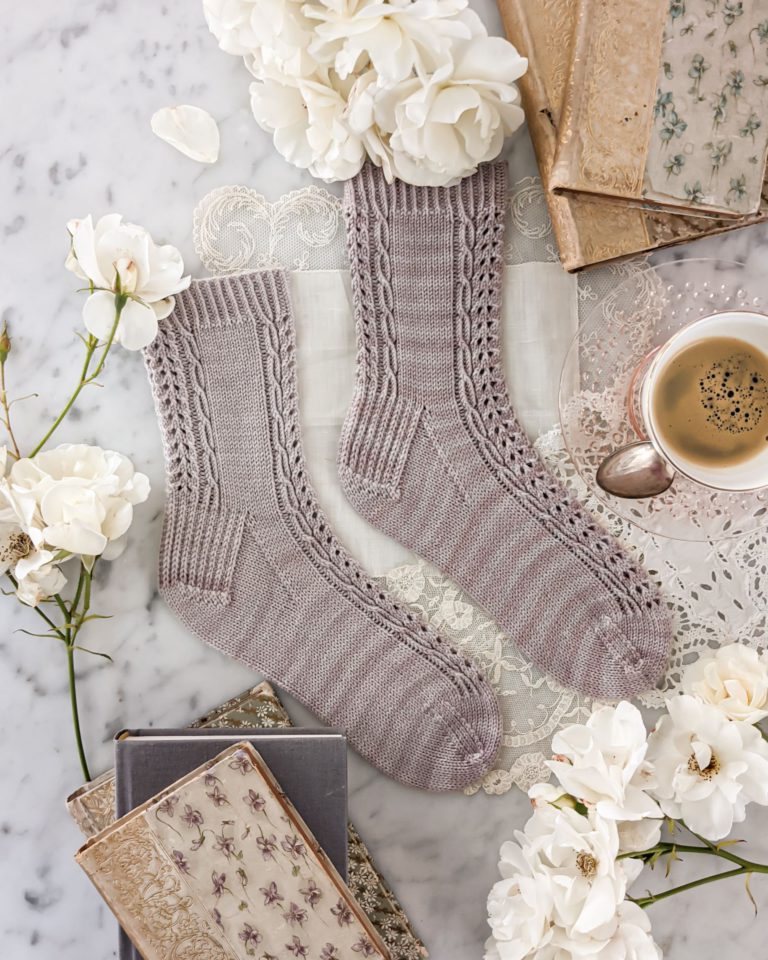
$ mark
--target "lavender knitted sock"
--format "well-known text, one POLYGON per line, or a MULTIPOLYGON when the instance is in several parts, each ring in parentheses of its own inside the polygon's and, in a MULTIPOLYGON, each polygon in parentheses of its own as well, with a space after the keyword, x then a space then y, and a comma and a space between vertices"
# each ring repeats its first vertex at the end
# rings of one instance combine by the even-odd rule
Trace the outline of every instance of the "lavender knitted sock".
POLYGON ((536 664, 567 685, 597 697, 627 697, 655 684, 664 668, 670 641, 670 627, 664 606, 649 580, 544 468, 517 421, 508 400, 500 357, 499 325, 506 176, 506 166, 495 163, 452 188, 418 188, 399 183, 387 184, 379 171, 369 165, 347 185, 345 203, 358 339, 358 377, 354 399, 344 425, 339 452, 340 479, 352 504, 369 521, 437 566, 483 606, 536 664))
POLYGON ((298 416, 294 332, 285 277, 279 272, 266 272, 193 283, 145 353, 164 440, 168 495, 159 564, 160 592, 179 618, 205 641, 277 682, 325 720, 345 730, 356 749, 384 772, 405 783, 431 790, 458 789, 478 779, 490 767, 500 743, 500 719, 495 694, 473 665, 385 593, 353 562, 333 535, 316 502, 303 457, 298 416))

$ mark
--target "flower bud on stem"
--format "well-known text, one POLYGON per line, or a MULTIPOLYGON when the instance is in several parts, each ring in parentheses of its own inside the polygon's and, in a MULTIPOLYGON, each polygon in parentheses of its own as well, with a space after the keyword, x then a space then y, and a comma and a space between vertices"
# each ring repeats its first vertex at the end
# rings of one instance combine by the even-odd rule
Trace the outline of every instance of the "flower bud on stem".
POLYGON ((11 404, 8 399, 6 387, 5 366, 11 350, 11 341, 8 333, 7 324, 4 320, 0 333, 0 407, 2 411, 2 421, 6 429, 11 445, 11 451, 16 459, 20 459, 20 452, 11 423, 10 408, 11 404))

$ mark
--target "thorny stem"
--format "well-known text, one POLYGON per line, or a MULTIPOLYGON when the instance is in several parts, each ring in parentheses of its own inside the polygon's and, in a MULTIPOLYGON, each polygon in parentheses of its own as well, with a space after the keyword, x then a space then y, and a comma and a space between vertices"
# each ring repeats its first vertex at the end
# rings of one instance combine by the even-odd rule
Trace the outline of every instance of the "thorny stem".
POLYGON ((647 860, 652 857, 678 853, 702 854, 719 858, 735 864, 733 869, 717 874, 710 875, 645 897, 630 898, 644 909, 658 901, 709 883, 738 876, 748 876, 754 873, 768 874, 768 865, 762 864, 747 860, 695 834, 686 827, 692 834, 705 845, 701 846, 662 842, 647 850, 620 854, 618 859, 630 858, 647 860))
POLYGON ((667 898, 703 885, 738 876, 748 875, 754 872, 768 872, 768 866, 756 871, 744 868, 737 868, 718 874, 706 876, 655 894, 650 894, 646 897, 632 898, 633 902, 644 909, 657 902, 667 898))
MULTIPOLYGON (((79 715, 74 659, 77 637, 90 608, 92 575, 93 567, 90 572, 81 564, 78 582, 73 599, 69 604, 58 593, 52 598, 61 612, 64 619, 62 625, 58 625, 38 606, 33 608, 36 613, 49 627, 53 635, 64 643, 66 652, 69 695, 77 752, 84 777, 87 782, 91 777, 85 753, 79 715), (78 609, 81 599, 82 607, 78 609)), ((18 582, 12 574, 7 575, 14 588, 18 588, 18 582)))
POLYGON ((85 781, 91 781, 91 776, 86 757, 81 733, 78 708, 75 671, 74 666, 74 650, 72 645, 68 644, 66 650, 67 654, 68 678, 70 699, 73 723, 78 754, 85 781))
POLYGON ((86 343, 86 352, 79 380, 72 394, 62 410, 47 432, 28 456, 34 457, 45 445, 64 420, 74 405, 82 389, 96 380, 103 368, 108 354, 113 344, 123 309, 128 299, 125 295, 118 293, 115 297, 115 318, 97 364, 93 371, 89 372, 91 361, 99 345, 99 340, 90 334, 86 343))

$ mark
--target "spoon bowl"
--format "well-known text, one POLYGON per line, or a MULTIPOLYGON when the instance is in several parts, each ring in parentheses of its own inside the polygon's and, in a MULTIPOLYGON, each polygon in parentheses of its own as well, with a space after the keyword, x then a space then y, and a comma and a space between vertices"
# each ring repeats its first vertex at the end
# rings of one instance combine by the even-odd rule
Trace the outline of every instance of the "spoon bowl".
POLYGON ((657 496, 669 489, 675 477, 675 470, 657 451, 650 441, 635 441, 619 448, 607 456, 601 463, 596 474, 596 481, 603 490, 612 495, 624 499, 642 499, 657 496))

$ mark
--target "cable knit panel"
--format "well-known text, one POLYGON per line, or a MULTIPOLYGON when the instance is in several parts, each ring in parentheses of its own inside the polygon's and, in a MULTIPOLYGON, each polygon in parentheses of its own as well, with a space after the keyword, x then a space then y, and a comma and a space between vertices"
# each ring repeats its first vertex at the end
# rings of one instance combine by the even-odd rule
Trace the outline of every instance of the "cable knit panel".
POLYGON ((339 452, 340 477, 351 502, 368 520, 440 568, 492 615, 539 665, 565 683, 597 696, 626 696, 652 685, 662 671, 671 634, 666 610, 653 585, 610 536, 592 521, 543 466, 511 410, 501 362, 499 330, 506 177, 506 166, 494 163, 451 188, 422 188, 386 182, 380 171, 368 165, 346 186, 345 209, 358 339, 358 369, 355 396, 343 428, 339 452))
MULTIPOLYGON (((160 592, 180 618, 205 641, 273 679, 328 722, 346 730, 357 749, 381 769, 408 784, 436 790, 457 789, 477 779, 492 763, 500 743, 500 718, 494 692, 474 665, 404 606, 393 599, 357 565, 331 531, 313 493, 301 441, 293 318, 285 275, 273 270, 193 283, 178 301, 146 356, 163 435, 167 467, 168 497, 160 556, 160 592)), ((381 482, 391 482, 402 468, 394 443, 381 482)), ((409 423, 398 419, 400 439, 418 423, 418 411, 409 423)), ((372 356, 371 367, 384 370, 387 364, 372 356)))

